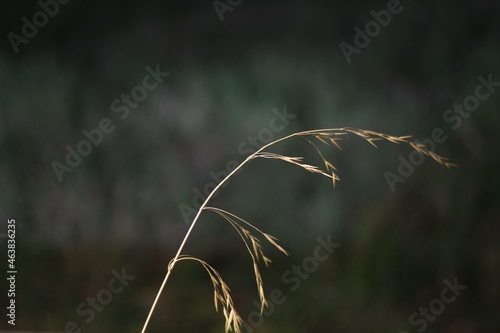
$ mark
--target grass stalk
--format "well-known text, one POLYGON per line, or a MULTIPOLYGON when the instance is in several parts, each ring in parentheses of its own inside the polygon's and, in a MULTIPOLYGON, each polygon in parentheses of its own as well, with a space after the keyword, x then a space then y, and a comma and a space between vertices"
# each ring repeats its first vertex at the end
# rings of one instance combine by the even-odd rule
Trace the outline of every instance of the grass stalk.
POLYGON ((242 239, 252 259, 257 286, 261 303, 261 313, 267 305, 263 288, 263 284, 258 266, 259 261, 263 261, 266 266, 272 261, 264 255, 258 236, 253 235, 255 233, 264 238, 280 251, 287 255, 289 254, 277 243, 277 239, 265 233, 250 223, 236 215, 219 208, 207 206, 214 194, 237 172, 253 159, 261 158, 281 160, 301 167, 307 171, 321 175, 331 179, 334 187, 339 178, 336 174, 337 170, 333 164, 326 159, 318 146, 319 143, 341 149, 339 143, 344 135, 351 134, 362 138, 375 147, 375 142, 383 140, 398 144, 406 144, 420 153, 428 156, 440 164, 449 168, 456 166, 447 159, 429 150, 425 145, 410 141, 411 136, 394 136, 367 130, 345 127, 341 128, 322 129, 297 132, 278 139, 263 146, 249 156, 232 171, 212 190, 198 210, 175 255, 168 265, 167 272, 153 302, 142 329, 141 333, 145 333, 158 302, 175 265, 179 262, 185 260, 192 260, 201 264, 209 274, 214 287, 214 300, 216 311, 222 305, 226 321, 225 332, 232 330, 236 333, 240 333, 242 320, 236 311, 230 294, 230 290, 218 272, 206 262, 198 258, 182 254, 188 240, 203 211, 209 210, 221 216, 234 227, 242 239), (294 137, 299 137, 305 140, 314 147, 324 164, 324 168, 304 163, 302 157, 293 157, 266 151, 269 147, 294 137))

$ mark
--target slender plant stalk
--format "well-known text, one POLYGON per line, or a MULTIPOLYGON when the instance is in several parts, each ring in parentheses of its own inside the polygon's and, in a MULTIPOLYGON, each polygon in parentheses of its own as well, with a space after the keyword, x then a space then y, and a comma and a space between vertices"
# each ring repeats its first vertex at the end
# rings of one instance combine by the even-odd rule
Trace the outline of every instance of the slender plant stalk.
POLYGON ((248 162, 253 159, 255 154, 259 153, 268 147, 279 142, 287 139, 296 135, 296 133, 282 138, 265 145, 255 152, 247 157, 246 159, 224 178, 214 189, 208 196, 200 207, 184 238, 176 254, 172 260, 169 266, 165 277, 153 303, 149 313, 142 330, 141 333, 145 333, 150 320, 155 308, 163 290, 180 255, 195 225, 198 220, 201 213, 208 203, 208 202, 221 186, 234 174, 239 170, 248 162))
POLYGON ((174 258, 169 263, 167 272, 155 298, 141 332, 145 333, 157 304, 176 263, 183 260, 193 260, 201 264, 208 272, 214 285, 215 304, 216 310, 219 302, 223 303, 226 320, 226 332, 233 329, 236 333, 240 332, 241 319, 235 310, 229 293, 229 289, 216 270, 203 260, 193 257, 181 254, 203 210, 210 210, 220 215, 235 227, 243 240, 253 260, 257 284, 262 305, 261 314, 267 304, 262 287, 262 282, 257 264, 261 257, 266 265, 271 261, 263 253, 258 240, 244 225, 249 226, 265 238, 283 253, 288 254, 283 248, 276 243, 276 238, 261 231, 251 224, 235 215, 221 209, 207 206, 209 201, 222 185, 251 160, 258 158, 278 159, 301 167, 307 171, 325 176, 332 179, 334 187, 338 178, 335 166, 325 158, 314 139, 327 145, 333 144, 337 148, 341 149, 338 143, 343 135, 353 134, 364 139, 377 148, 375 141, 384 140, 399 144, 404 143, 421 153, 430 157, 440 164, 449 168, 456 165, 447 161, 449 160, 429 150, 425 145, 409 141, 410 136, 393 136, 372 131, 345 127, 343 128, 323 129, 297 132, 268 143, 250 155, 232 171, 212 190, 198 210, 196 215, 181 243, 174 258), (292 157, 264 151, 268 148, 280 142, 287 140, 293 137, 300 137, 304 139, 314 147, 325 164, 326 171, 314 165, 309 165, 302 162, 302 157, 292 157))

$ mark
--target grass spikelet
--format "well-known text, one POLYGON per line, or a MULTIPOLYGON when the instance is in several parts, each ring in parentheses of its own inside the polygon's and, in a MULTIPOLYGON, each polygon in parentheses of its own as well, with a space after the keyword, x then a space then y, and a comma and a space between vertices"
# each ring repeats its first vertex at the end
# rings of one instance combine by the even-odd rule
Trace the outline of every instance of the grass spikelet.
POLYGON ((225 319, 225 332, 229 332, 231 330, 236 333, 240 333, 243 321, 242 319, 236 310, 231 296, 229 288, 220 275, 213 267, 206 262, 198 258, 187 255, 181 255, 176 260, 172 260, 169 264, 170 267, 176 262, 186 260, 191 260, 200 263, 207 272, 213 285, 214 293, 214 305, 217 312, 219 309, 219 302, 223 308, 223 312, 225 319))
POLYGON ((252 224, 236 215, 221 209, 214 207, 205 207, 205 210, 209 210, 218 214, 231 224, 237 231, 243 241, 252 260, 256 282, 260 301, 261 301, 261 315, 267 304, 264 294, 264 291, 262 277, 259 269, 258 262, 263 261, 267 267, 272 261, 264 254, 260 241, 249 229, 245 228, 246 226, 252 229, 262 236, 264 236, 269 242, 271 244, 286 255, 289 255, 287 251, 282 248, 277 242, 276 238, 263 232, 252 224))

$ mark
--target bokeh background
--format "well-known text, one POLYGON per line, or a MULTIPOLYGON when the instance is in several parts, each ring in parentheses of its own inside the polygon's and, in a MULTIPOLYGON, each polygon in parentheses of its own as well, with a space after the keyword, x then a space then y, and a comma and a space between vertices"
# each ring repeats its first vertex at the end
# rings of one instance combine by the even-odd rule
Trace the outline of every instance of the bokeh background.
MULTIPOLYGON (((409 148, 382 142, 377 150, 359 138, 349 137, 342 144, 343 150, 325 149, 342 177, 334 190, 329 180, 278 161, 253 161, 213 200, 213 204, 238 214, 279 239, 292 256, 286 257, 262 243, 274 263, 263 272, 266 294, 278 288, 287 300, 249 332, 440 332, 497 332, 500 326, 499 157, 498 151, 500 91, 495 91, 455 130, 442 118, 445 111, 475 92, 479 75, 500 81, 499 8, 495 1, 401 1, 402 11, 348 63, 338 45, 343 42, 353 45, 354 29, 374 20, 369 11, 387 9, 387 1, 241 1, 223 13, 222 21, 211 1, 69 1, 15 53, 7 35, 10 31, 20 35, 24 16, 31 21, 41 4, 24 1, 3 1, 0 24, 3 37, 0 59, 0 199, 1 233, 5 233, 7 218, 17 219, 17 326, 7 325, 4 313, 0 325, 6 331, 68 332, 65 325, 73 320, 83 332, 139 332, 171 260, 189 225, 179 207, 192 205, 195 194, 213 180, 210 174, 224 172, 231 161, 242 161, 246 156, 239 147, 268 127, 277 110, 296 116, 274 138, 306 129, 349 126, 426 139, 434 128, 442 128, 448 139, 436 148, 460 167, 449 170, 428 159, 392 191, 383 173, 397 173, 400 155, 408 159, 409 148), (84 137, 81 131, 94 129, 106 117, 116 126, 88 156, 59 182, 52 168, 53 161, 64 163, 68 145, 74 149, 84 137), (123 121, 110 107, 113 101, 142 83, 148 66, 170 73, 123 121), (341 244, 294 292, 282 274, 312 255, 319 237, 341 244), (136 277, 87 323, 76 307, 106 288, 115 269, 136 277), (456 280, 468 288, 426 326, 411 324, 408 317, 441 296, 445 280, 456 280)), ((196 264, 183 263, 176 267, 147 332, 223 332, 223 315, 214 311, 210 280, 196 264)), ((186 252, 203 258, 217 267, 232 289, 237 308, 246 321, 256 308, 253 302, 258 298, 250 259, 233 229, 219 218, 206 213, 187 244, 186 252)), ((310 163, 322 163, 306 143, 292 140, 276 148, 277 152, 306 157, 310 163)), ((6 268, 6 242, 2 239, 2 268, 6 268)), ((7 305, 6 284, 2 285, 2 308, 7 305)))

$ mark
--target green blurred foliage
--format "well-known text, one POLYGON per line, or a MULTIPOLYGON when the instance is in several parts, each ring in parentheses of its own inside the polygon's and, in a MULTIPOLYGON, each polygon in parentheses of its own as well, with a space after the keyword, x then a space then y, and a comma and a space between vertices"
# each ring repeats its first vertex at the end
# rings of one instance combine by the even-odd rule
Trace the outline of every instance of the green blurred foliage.
MULTIPOLYGON (((345 138, 342 151, 324 149, 338 167, 341 180, 334 190, 328 180, 277 161, 254 161, 214 198, 213 204, 238 214, 279 239, 292 256, 286 257, 265 245, 274 263, 263 272, 266 292, 282 289, 286 298, 255 332, 415 332, 407 317, 439 296, 445 279, 457 278, 469 288, 426 328, 426 332, 495 332, 499 325, 500 280, 498 142, 500 92, 495 92, 455 131, 443 119, 443 112, 474 92, 478 76, 499 78, 498 6, 487 2, 404 3, 404 10, 347 65, 338 43, 352 43, 355 28, 371 20, 370 11, 384 9, 387 3, 243 2, 221 22, 210 2, 180 3, 70 2, 15 56, 7 40, 0 54, 0 211, 3 219, 17 218, 18 290, 18 329, 38 331, 63 331, 67 321, 76 321, 85 332, 139 331, 170 261, 188 227, 178 205, 192 205, 195 189, 202 190, 212 179, 209 172, 227 171, 227 162, 246 158, 237 147, 268 126, 274 110, 286 110, 296 116, 276 137, 306 129, 349 126, 426 139, 435 127, 443 129, 449 139, 436 150, 460 166, 450 171, 428 160, 392 192, 384 177, 384 171, 397 172, 399 155, 408 158, 409 148, 383 142, 377 150, 358 138, 345 138), (59 184, 50 163, 64 161, 67 145, 74 148, 84 137, 81 131, 96 128, 103 118, 111 118, 116 128, 59 184), (75 309, 108 285, 112 270, 124 267, 136 278, 88 325, 75 309), (171 74, 123 121, 111 109, 111 102, 141 83, 148 66, 157 66, 171 74), (313 254, 317 238, 329 235, 342 246, 293 292, 283 280, 283 273, 313 254)), ((203 270, 194 264, 184 263, 176 268, 153 318, 149 332, 222 332, 223 315, 214 313, 210 281, 203 270)), ((251 303, 258 298, 250 259, 233 229, 213 215, 204 215, 185 251, 204 258, 218 268, 234 292, 235 302, 245 320, 257 308, 251 303)), ((36 6, 16 4, 5 11, 4 31, 20 31, 20 17, 38 10, 36 6)), ((321 162, 307 144, 297 139, 276 147, 279 152, 306 157, 312 164, 321 162)))

